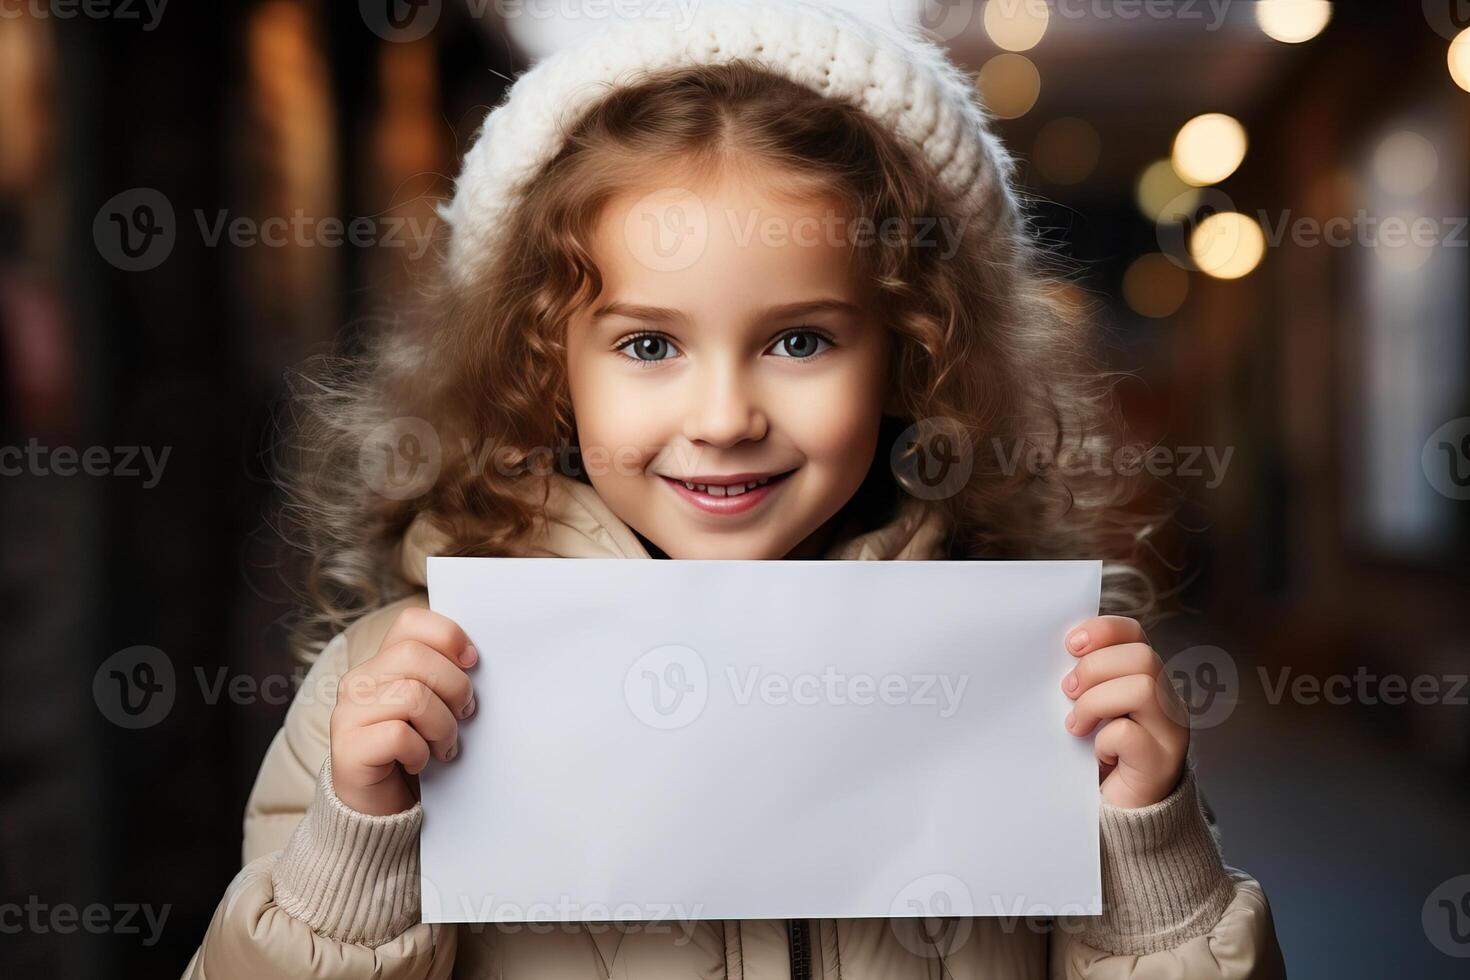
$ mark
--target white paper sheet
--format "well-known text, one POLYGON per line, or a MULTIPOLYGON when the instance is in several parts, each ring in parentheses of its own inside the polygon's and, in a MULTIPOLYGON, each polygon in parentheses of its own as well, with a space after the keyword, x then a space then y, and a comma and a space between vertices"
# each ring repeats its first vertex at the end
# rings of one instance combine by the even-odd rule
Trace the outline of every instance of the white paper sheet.
POLYGON ((1097 773, 1091 741, 1067 733, 1062 722, 1071 704, 1058 685, 1074 661, 1062 646, 1066 631, 1098 611, 1100 562, 806 561, 429 558, 430 606, 461 624, 482 655, 471 671, 480 709, 462 725, 459 755, 448 764, 432 762, 422 777, 422 914, 427 922, 1097 914, 1100 910, 1097 773))

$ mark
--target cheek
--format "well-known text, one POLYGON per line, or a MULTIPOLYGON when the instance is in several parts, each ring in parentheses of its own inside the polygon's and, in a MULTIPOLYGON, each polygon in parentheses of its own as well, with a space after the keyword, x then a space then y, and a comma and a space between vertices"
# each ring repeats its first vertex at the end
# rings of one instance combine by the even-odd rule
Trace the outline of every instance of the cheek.
POLYGON ((573 362, 569 372, 569 384, 579 443, 583 454, 583 463, 593 477, 639 476, 654 456, 662 439, 658 406, 634 379, 620 378, 615 370, 584 370, 573 362))
POLYGON ((870 376, 872 372, 862 371, 831 379, 829 383, 803 386, 789 398, 781 425, 809 461, 825 465, 835 471, 866 473, 879 428, 882 398, 875 396, 877 382, 870 376))

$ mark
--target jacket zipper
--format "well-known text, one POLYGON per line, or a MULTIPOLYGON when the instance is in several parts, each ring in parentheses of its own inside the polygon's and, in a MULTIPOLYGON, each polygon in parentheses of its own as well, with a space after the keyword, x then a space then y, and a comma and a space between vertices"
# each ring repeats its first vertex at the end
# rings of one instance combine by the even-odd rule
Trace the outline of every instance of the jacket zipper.
POLYGON ((812 959, 811 955, 809 921, 792 919, 787 922, 790 956, 790 980, 812 980, 812 959))

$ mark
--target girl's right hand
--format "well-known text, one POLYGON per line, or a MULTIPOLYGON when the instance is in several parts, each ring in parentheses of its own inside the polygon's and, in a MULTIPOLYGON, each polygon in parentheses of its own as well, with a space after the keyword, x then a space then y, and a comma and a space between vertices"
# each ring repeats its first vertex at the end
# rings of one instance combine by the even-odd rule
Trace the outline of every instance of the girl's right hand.
POLYGON ((396 618, 375 655, 340 677, 330 722, 330 744, 333 787, 339 799, 352 810, 371 815, 391 815, 411 808, 417 800, 408 778, 425 768, 431 755, 445 762, 457 753, 458 721, 470 716, 476 708, 472 685, 464 670, 477 662, 477 652, 464 632, 450 619, 424 608, 407 608, 396 618))

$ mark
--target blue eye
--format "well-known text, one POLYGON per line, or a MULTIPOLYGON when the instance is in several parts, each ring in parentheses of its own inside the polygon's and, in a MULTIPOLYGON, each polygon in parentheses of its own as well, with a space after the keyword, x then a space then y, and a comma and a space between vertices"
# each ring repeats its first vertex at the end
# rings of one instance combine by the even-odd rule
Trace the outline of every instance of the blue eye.
MULTIPOLYGON (((640 366, 649 366, 671 359, 680 353, 667 336, 656 333, 645 333, 629 337, 613 349, 640 366)), ((770 352, 783 359, 811 359, 823 353, 834 345, 832 341, 821 333, 810 329, 793 329, 776 341, 770 352)))
POLYGON ((785 351, 777 356, 799 359, 807 359, 815 356, 832 346, 831 341, 815 331, 809 330, 793 330, 777 341, 772 351, 785 351))
POLYGON ((625 356, 641 364, 656 363, 663 360, 667 360, 669 355, 676 350, 666 336, 655 334, 642 334, 630 338, 615 349, 621 352, 632 346, 634 353, 625 356))

